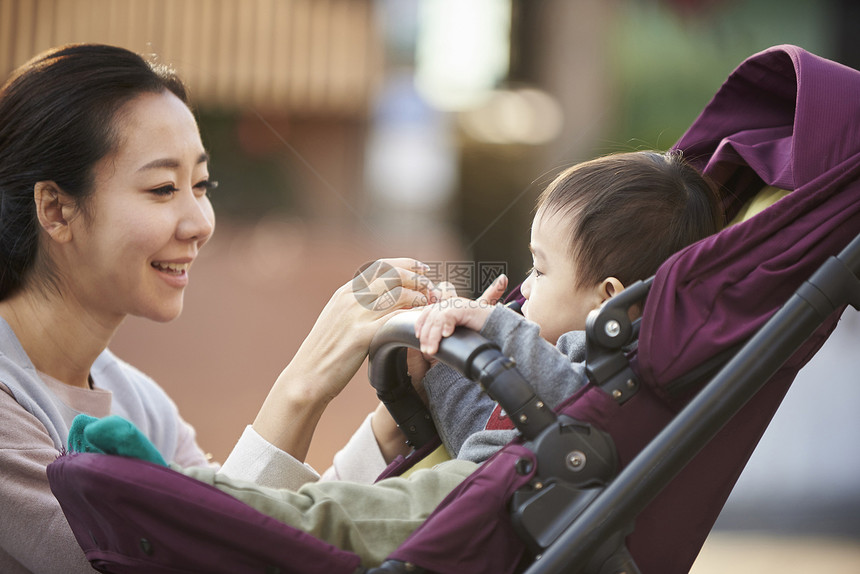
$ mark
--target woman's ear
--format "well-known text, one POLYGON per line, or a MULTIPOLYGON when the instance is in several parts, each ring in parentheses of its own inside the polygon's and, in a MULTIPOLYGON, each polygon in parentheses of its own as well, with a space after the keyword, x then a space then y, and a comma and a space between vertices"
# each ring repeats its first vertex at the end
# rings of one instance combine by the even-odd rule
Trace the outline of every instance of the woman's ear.
POLYGON ((71 239, 71 231, 69 220, 73 211, 73 203, 54 181, 40 181, 34 185, 34 198, 38 220, 41 226, 51 238, 58 242, 64 243, 71 239))
POLYGON ((606 277, 598 286, 599 297, 601 298, 601 303, 616 295, 625 289, 625 287, 621 282, 621 281, 614 277, 606 277))

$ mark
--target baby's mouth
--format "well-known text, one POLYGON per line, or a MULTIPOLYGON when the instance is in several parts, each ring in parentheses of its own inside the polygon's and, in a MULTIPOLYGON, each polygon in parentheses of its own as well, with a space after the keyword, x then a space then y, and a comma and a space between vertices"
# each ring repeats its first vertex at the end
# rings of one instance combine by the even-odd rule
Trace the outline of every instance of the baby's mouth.
POLYGON ((157 262, 152 262, 151 265, 158 270, 167 273, 175 275, 181 275, 188 271, 190 264, 188 263, 179 263, 157 262))

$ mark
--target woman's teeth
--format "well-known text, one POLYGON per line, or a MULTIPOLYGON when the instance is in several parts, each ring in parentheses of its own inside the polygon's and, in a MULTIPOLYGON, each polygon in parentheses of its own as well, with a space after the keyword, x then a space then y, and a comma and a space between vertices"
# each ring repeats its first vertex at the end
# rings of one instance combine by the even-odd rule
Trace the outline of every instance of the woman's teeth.
POLYGON ((189 263, 175 263, 157 262, 153 262, 152 266, 161 271, 169 273, 177 274, 181 274, 185 272, 189 268, 189 263))

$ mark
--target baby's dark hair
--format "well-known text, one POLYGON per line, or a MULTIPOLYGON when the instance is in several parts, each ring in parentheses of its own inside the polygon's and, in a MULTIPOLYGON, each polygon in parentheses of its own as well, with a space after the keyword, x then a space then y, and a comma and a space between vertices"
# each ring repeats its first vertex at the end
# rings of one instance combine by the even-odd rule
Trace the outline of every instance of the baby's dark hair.
POLYGON ((537 211, 540 216, 557 215, 568 217, 570 223, 569 252, 578 266, 577 287, 595 285, 607 277, 615 277, 626 286, 654 275, 661 264, 679 250, 720 230, 726 223, 714 185, 685 161, 679 151, 662 152, 638 151, 609 155, 582 163, 565 170, 545 189, 538 200, 537 211))

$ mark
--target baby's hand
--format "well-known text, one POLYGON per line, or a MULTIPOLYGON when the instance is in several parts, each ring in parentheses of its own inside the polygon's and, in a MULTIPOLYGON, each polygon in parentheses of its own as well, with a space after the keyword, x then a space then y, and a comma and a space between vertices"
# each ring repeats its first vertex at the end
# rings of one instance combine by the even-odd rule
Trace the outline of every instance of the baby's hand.
POLYGON ((494 304, 501 298, 507 286, 507 278, 501 274, 487 289, 477 301, 461 297, 453 297, 439 301, 432 305, 425 308, 415 323, 415 335, 419 340, 422 353, 433 355, 438 351, 439 343, 443 337, 451 335, 457 326, 463 326, 478 331, 482 329, 492 311, 494 304))

